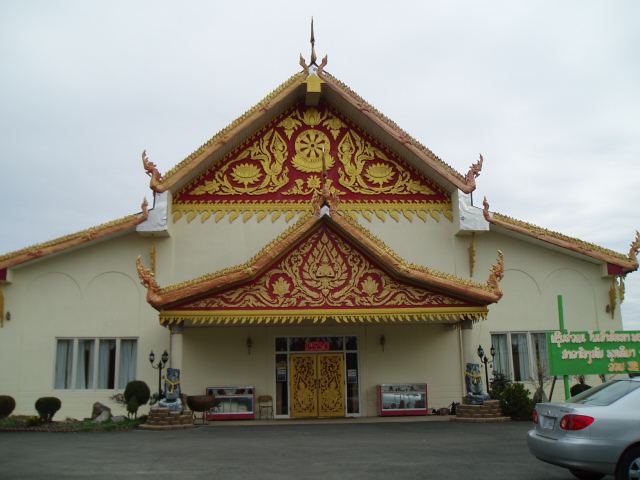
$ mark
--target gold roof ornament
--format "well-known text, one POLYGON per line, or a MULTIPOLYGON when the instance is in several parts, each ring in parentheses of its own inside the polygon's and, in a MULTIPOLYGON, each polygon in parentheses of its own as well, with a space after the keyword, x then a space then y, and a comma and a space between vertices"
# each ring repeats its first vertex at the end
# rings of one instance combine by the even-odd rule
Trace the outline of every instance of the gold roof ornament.
POLYGON ((300 64, 303 68, 304 72, 307 76, 315 75, 320 75, 323 71, 328 62, 328 55, 325 55, 319 67, 316 62, 317 58, 315 51, 315 40, 314 29, 313 16, 311 22, 311 38, 310 36, 311 50, 310 62, 308 66, 301 53, 300 56, 300 64), (314 69, 310 68, 313 66, 317 68, 314 69))

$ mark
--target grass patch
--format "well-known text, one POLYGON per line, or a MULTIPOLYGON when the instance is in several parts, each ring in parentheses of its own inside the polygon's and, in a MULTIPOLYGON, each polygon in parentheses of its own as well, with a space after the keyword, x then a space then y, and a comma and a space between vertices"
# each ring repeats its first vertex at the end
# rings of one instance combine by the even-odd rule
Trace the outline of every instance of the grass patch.
POLYGON ((106 432, 111 431, 127 430, 136 428, 141 424, 146 423, 147 416, 142 416, 136 419, 125 418, 122 422, 107 421, 100 424, 94 424, 91 419, 78 420, 70 418, 60 421, 43 422, 38 416, 14 415, 0 420, 0 429, 16 429, 28 431, 67 431, 72 432, 95 431, 102 431, 106 432))

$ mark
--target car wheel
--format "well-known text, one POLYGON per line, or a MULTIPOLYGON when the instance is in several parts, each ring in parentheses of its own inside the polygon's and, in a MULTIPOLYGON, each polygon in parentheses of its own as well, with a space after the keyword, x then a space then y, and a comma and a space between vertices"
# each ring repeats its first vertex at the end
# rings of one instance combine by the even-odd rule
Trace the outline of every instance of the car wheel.
POLYGON ((600 473, 592 472, 583 470, 573 469, 569 469, 573 476, 580 480, 601 480, 605 475, 600 473))
POLYGON ((616 480, 621 480, 640 479, 640 447, 634 447, 625 452, 620 459, 616 471, 616 480))

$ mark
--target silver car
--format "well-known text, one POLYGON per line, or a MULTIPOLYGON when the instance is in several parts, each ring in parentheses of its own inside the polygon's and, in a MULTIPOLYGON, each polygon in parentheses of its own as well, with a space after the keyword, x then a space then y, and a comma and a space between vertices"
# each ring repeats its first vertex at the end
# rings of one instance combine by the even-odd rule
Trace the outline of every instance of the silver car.
POLYGON ((528 432, 527 441, 530 452, 539 459, 552 464, 568 468, 575 477, 581 480, 598 480, 607 475, 615 475, 616 480, 640 479, 640 377, 613 380, 594 387, 566 401, 558 403, 537 403, 534 413, 535 428, 528 432))

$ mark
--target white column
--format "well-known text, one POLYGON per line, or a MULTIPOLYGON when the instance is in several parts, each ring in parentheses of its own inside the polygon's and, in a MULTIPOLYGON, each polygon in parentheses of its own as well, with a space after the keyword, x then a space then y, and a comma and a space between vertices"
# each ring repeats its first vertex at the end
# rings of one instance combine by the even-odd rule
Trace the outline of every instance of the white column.
POLYGON ((183 352, 183 324, 175 324, 170 327, 171 331, 170 342, 170 362, 171 368, 180 369, 182 374, 183 352))

